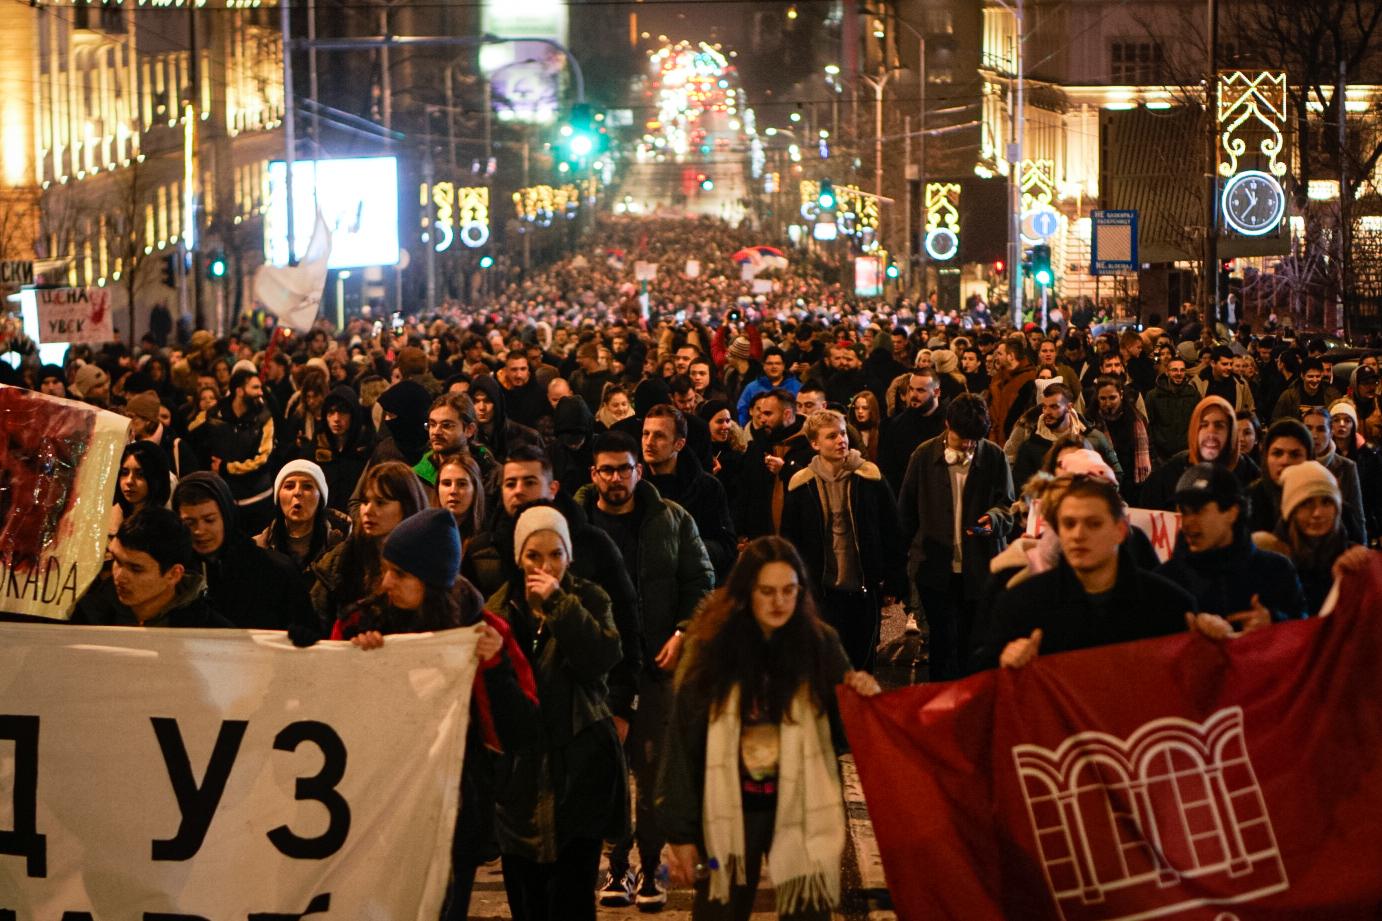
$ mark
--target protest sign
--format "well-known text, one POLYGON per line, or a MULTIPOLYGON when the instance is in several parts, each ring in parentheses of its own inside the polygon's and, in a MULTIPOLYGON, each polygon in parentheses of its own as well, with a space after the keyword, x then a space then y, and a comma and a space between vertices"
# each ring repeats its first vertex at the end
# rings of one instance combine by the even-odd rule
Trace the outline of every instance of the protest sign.
POLYGON ((957 682, 914 687, 867 699, 846 691, 839 697, 898 919, 1121 921, 1169 916, 1187 921, 1246 919, 1352 919, 1377 917, 1382 905, 1382 824, 1365 817, 1382 815, 1382 672, 1382 635, 1373 622, 1382 605, 1382 555, 1375 555, 1368 569, 1343 582, 1332 616, 1273 626, 1217 644, 1194 633, 1041 657, 1022 670, 997 669, 957 682))
POLYGON ((116 487, 119 460, 126 441, 127 418, 86 404, 14 387, 0 386, 0 434, 6 441, 0 490, 0 612, 66 619, 103 564, 107 538, 106 520, 116 487))
MULTIPOLYGON (((1127 508, 1128 524, 1141 530, 1147 537, 1159 559, 1164 563, 1173 554, 1178 536, 1180 520, 1177 512, 1151 509, 1127 508)), ((1041 513, 1041 501, 1033 500, 1024 533, 1025 537, 1040 537, 1050 526, 1041 513)))
POLYGON ((366 652, 340 642, 296 650, 282 633, 0 624, 0 686, 5 689, 0 719, 0 918, 35 921, 64 918, 139 921, 280 921, 303 918, 396 921, 437 921, 448 881, 478 635, 474 629, 389 637, 382 649, 366 652))
POLYGON ((104 344, 115 340, 112 314, 110 308, 110 293, 108 289, 89 287, 67 287, 63 288, 40 288, 35 291, 40 343, 104 344))

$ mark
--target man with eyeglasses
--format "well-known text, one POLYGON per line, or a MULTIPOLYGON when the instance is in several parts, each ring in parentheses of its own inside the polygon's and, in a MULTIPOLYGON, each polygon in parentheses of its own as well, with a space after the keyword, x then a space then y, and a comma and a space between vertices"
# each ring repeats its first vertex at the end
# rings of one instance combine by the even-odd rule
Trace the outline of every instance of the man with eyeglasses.
POLYGON ((469 442, 476 430, 474 406, 466 394, 449 392, 436 398, 429 411, 427 425, 429 449, 413 468, 418 477, 435 488, 438 472, 435 459, 441 456, 461 452, 470 453, 479 463, 482 473, 487 477, 496 464, 492 455, 484 446, 469 442))
MULTIPOLYGON (((576 492, 576 503, 593 525, 606 532, 618 547, 635 584, 642 616, 644 667, 638 679, 638 705, 631 723, 618 727, 627 733, 626 748, 637 786, 634 835, 643 869, 635 898, 641 911, 657 911, 666 903, 667 890, 658 866, 665 839, 657 825, 653 805, 659 749, 666 729, 672 677, 678 660, 685 630, 700 601, 714 588, 715 574, 693 518, 682 506, 663 498, 653 484, 643 479, 640 446, 623 432, 611 431, 598 436, 593 447, 592 483, 576 492)), ((629 868, 630 840, 617 841, 609 857, 610 873, 602 889, 602 904, 627 906, 633 881, 629 868)))

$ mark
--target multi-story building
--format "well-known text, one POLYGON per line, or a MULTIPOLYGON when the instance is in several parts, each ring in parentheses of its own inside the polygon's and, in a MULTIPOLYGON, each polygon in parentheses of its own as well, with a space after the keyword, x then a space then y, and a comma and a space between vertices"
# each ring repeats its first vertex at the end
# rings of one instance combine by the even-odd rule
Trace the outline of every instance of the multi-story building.
POLYGON ((143 333, 152 306, 161 303, 213 329, 250 300, 249 280, 264 251, 262 233, 268 160, 282 156, 283 68, 276 11, 257 0, 233 0, 217 5, 110 0, 103 2, 9 4, 0 11, 0 41, 10 64, 0 76, 3 183, 0 245, 4 258, 37 259, 47 283, 110 287, 116 327, 127 339, 143 333), (210 254, 225 255, 226 277, 210 280, 205 267, 210 254))

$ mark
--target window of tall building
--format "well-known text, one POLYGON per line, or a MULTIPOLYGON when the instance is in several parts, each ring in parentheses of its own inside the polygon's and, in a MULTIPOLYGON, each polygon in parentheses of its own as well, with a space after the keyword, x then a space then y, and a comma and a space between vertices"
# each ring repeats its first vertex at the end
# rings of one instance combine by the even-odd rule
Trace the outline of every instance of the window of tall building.
POLYGON ((930 35, 951 35, 954 30, 952 12, 948 9, 931 8, 926 10, 925 17, 926 32, 930 35))
POLYGON ((1110 83, 1135 85, 1162 82, 1164 75, 1164 63, 1163 50, 1158 43, 1147 41, 1113 41, 1110 50, 1110 83))

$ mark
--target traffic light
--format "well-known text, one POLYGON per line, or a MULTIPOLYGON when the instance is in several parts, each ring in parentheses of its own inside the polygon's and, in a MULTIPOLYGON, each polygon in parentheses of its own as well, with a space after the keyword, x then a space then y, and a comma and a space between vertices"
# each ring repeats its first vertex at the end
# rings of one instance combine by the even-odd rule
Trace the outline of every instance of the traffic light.
POLYGON ((603 137, 594 114, 590 106, 582 103, 574 105, 567 120, 559 129, 560 139, 559 145, 565 161, 582 163, 600 151, 603 143, 603 137))
POLYGON ((1054 277, 1051 265, 1051 247, 1046 244, 1034 245, 1031 251, 1032 257, 1032 272, 1035 282, 1040 286, 1048 287, 1053 283, 1054 277))
POLYGON ((714 189, 714 182, 712 178, 705 174, 700 174, 698 178, 701 190, 706 191, 710 191, 714 189))
POLYGON ((178 257, 176 253, 171 253, 163 258, 162 273, 162 284, 167 287, 172 288, 177 288, 177 274, 176 261, 178 257))
POLYGON ((219 281, 226 277, 228 270, 228 263, 224 253, 218 251, 210 254, 207 259, 207 278, 213 281, 219 281))
POLYGON ((992 267, 995 275, 1002 275, 1006 268, 1005 260, 995 260, 992 267))
POLYGON ((494 258, 490 255, 486 254, 479 259, 479 267, 482 269, 490 269, 494 264, 494 258))
POLYGON ((836 211, 838 203, 832 181, 827 179, 821 181, 817 199, 817 206, 822 214, 832 214, 836 211))
POLYGON ((899 266, 895 263, 890 263, 885 270, 886 277, 891 280, 896 280, 900 274, 899 266))

